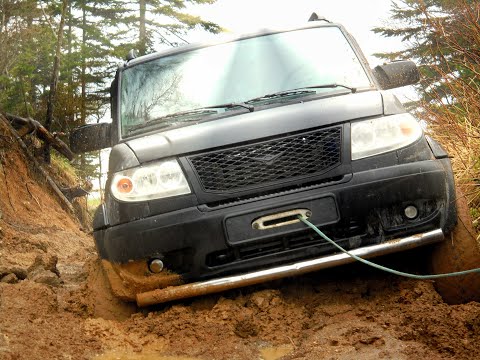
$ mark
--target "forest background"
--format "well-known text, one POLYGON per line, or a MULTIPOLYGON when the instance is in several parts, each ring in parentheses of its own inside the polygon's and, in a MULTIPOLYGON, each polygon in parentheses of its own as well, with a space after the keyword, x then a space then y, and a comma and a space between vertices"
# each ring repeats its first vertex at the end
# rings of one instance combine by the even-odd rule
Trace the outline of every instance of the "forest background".
MULTIPOLYGON (((87 123, 98 122, 105 117, 109 118, 109 88, 118 64, 123 61, 130 50, 135 49, 140 56, 149 53, 160 45, 177 46, 188 42, 185 38, 188 32, 196 28, 217 34, 221 29, 218 25, 187 13, 185 9, 188 4, 211 4, 216 0, 49 0, 45 1, 29 0, 0 0, 0 47, 2 54, 0 58, 0 111, 36 120, 68 142, 68 136, 73 129, 87 123)), ((98 153, 79 156, 74 163, 79 177, 85 178, 100 177, 98 153)), ((49 162, 49 151, 44 159, 49 162)))

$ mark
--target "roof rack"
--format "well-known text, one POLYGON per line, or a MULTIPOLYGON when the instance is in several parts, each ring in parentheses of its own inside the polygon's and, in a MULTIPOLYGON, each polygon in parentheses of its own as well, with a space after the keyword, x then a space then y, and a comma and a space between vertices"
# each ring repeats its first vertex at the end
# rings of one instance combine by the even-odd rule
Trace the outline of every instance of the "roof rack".
POLYGON ((317 15, 317 13, 315 12, 313 12, 308 20, 309 22, 312 21, 324 21, 330 23, 332 23, 324 17, 322 16, 317 15))

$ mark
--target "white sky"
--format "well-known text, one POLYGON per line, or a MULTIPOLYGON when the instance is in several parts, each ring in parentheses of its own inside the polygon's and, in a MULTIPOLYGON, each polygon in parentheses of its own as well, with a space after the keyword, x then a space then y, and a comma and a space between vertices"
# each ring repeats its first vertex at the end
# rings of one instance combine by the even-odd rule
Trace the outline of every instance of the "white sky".
MULTIPOLYGON (((388 22, 391 0, 219 0, 211 5, 200 5, 188 7, 187 11, 193 14, 198 15, 207 20, 212 21, 229 30, 236 33, 242 33, 252 31, 261 28, 271 28, 305 24, 313 11, 331 21, 343 24, 356 39, 366 56, 372 68, 382 62, 373 57, 372 53, 398 50, 402 46, 400 40, 389 38, 384 38, 372 32, 372 28, 383 25, 388 22)), ((209 35, 197 33, 188 37, 190 41, 200 41, 208 39, 209 35)))

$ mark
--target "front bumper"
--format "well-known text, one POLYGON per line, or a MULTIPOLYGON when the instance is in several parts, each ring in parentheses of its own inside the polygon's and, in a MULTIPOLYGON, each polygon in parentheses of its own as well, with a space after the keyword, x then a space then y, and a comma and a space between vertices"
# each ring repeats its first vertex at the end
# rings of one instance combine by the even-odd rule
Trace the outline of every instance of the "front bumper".
POLYGON ((281 227, 262 232, 251 228, 251 221, 259 217, 301 207, 313 209, 311 221, 341 245, 349 249, 381 244, 389 240, 440 229, 447 234, 457 222, 453 198, 454 184, 448 159, 435 159, 358 172, 345 176, 337 181, 226 204, 214 207, 196 206, 101 229, 94 232, 97 249, 101 258, 113 264, 124 264, 141 261, 146 262, 153 258, 160 258, 170 272, 180 276, 183 282, 187 283, 260 270, 320 257, 335 252, 334 247, 317 238, 301 223, 281 227), (416 219, 408 220, 402 214, 404 207, 413 204, 419 208, 420 214, 416 219))
MULTIPOLYGON (((290 276, 299 275, 310 272, 346 264, 356 261, 351 257, 345 253, 341 253, 314 259, 264 270, 206 281, 168 287, 136 294, 136 301, 138 306, 143 307, 155 304, 209 294, 228 290, 245 286, 249 286, 290 276)), ((432 244, 440 241, 444 239, 444 233, 439 229, 427 232, 400 239, 396 239, 390 240, 378 245, 373 245, 350 251, 351 253, 365 259, 411 249, 421 246, 432 244)))

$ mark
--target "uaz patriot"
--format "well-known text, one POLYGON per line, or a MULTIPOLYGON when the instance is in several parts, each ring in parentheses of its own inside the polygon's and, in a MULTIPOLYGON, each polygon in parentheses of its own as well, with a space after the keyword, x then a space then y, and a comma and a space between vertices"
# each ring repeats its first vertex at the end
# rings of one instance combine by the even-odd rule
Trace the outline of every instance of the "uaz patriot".
MULTIPOLYGON (((136 302, 141 306, 210 293, 321 269, 353 261, 300 222, 298 216, 304 216, 338 244, 356 254, 367 258, 439 242, 454 231, 457 221, 454 182, 449 158, 441 146, 424 133, 420 124, 387 89, 413 84, 420 79, 415 64, 409 61, 398 61, 371 69, 353 37, 342 26, 314 16, 306 25, 291 29, 265 30, 214 43, 188 45, 128 60, 117 72, 111 87, 112 124, 88 125, 78 129, 71 137, 72 150, 79 152, 111 147, 105 201, 96 212, 93 225, 96 246, 114 293, 123 299, 136 302)), ((446 279, 446 291, 465 294, 461 281, 446 279)))

